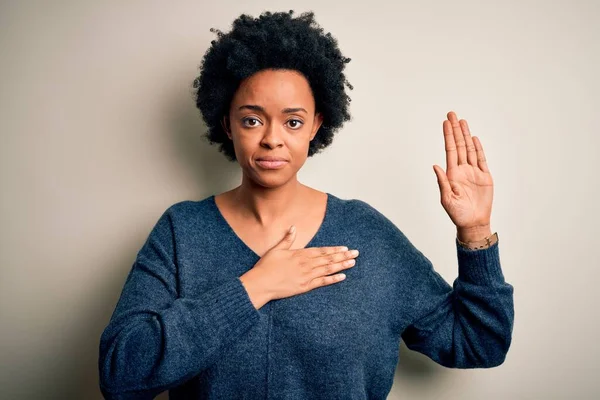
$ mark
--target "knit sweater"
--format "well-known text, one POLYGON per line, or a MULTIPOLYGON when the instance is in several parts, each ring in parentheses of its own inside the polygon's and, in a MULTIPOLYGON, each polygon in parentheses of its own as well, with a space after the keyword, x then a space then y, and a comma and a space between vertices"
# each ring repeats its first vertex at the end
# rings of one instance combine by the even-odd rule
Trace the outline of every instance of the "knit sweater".
POLYGON ((386 399, 391 389, 398 360, 400 338, 412 350, 422 353, 441 365, 452 368, 491 368, 503 363, 511 342, 514 316, 513 287, 505 281, 500 264, 498 242, 486 249, 470 250, 461 247, 456 239, 458 275, 451 287, 434 269, 432 264, 388 218, 364 201, 356 199, 343 199, 328 193, 325 219, 306 247, 343 246, 360 251, 354 267, 344 270, 347 279, 290 297, 272 300, 256 310, 239 278, 259 261, 260 257, 241 240, 218 209, 213 196, 194 201, 186 200, 172 205, 161 215, 138 254, 128 275, 115 309, 101 336, 98 361, 101 393, 108 399, 151 399, 167 389, 172 399, 386 399))

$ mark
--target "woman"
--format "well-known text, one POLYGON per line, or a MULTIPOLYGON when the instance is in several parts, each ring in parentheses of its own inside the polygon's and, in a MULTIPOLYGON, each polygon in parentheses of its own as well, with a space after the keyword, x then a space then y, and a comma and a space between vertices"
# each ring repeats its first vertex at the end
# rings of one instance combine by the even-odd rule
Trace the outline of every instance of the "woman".
POLYGON ((236 160, 244 171, 241 185, 232 190, 197 201, 182 201, 166 209, 137 256, 114 312, 100 339, 100 388, 107 399, 149 399, 168 389, 171 399, 386 399, 393 383, 400 337, 410 349, 423 353, 440 364, 451 368, 488 368, 502 364, 510 345, 513 325, 513 287, 504 280, 500 265, 497 235, 491 235, 490 224, 493 185, 480 141, 471 137, 466 122, 450 112, 443 126, 447 152, 447 174, 435 165, 443 206, 457 227, 458 277, 451 287, 393 223, 367 203, 356 199, 345 200, 299 183, 296 176, 306 159, 331 144, 334 131, 350 118, 347 107, 351 99, 344 93, 344 65, 350 60, 341 56, 336 40, 317 25, 311 12, 294 19, 290 13, 265 13, 255 19, 242 14, 227 34, 217 31, 218 37, 204 56, 201 73, 195 82, 198 106, 208 127, 208 137, 232 161, 236 160))

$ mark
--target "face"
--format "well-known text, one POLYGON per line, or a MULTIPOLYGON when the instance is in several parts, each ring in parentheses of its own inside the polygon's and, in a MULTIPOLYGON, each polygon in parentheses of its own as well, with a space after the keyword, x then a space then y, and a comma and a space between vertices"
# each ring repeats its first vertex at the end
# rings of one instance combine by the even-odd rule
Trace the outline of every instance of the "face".
POLYGON ((310 141, 314 138, 323 121, 321 113, 315 113, 315 101, 308 81, 302 74, 291 70, 262 70, 243 81, 235 94, 230 106, 229 118, 223 118, 223 126, 229 137, 233 142, 237 160, 243 170, 245 179, 250 178, 252 182, 265 187, 280 186, 296 178, 297 171, 302 167, 307 158, 310 141), (284 159, 283 163, 260 162, 260 158, 271 157, 284 159))

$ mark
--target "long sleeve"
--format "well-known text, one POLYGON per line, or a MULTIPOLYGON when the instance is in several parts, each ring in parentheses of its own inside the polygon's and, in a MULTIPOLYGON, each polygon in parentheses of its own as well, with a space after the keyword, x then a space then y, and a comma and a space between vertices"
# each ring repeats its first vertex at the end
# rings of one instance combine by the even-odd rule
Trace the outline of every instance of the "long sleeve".
POLYGON ((100 389, 106 399, 152 399, 157 395, 190 379, 215 362, 223 350, 242 337, 260 318, 239 278, 231 279, 209 287, 196 298, 178 297, 178 268, 175 255, 175 230, 169 208, 162 215, 139 252, 125 282, 123 289, 113 314, 100 339, 99 356, 100 389))
POLYGON ((410 289, 405 298, 410 299, 411 305, 409 306, 411 322, 402 334, 402 338, 409 349, 422 353, 441 365, 452 368, 488 368, 497 366, 503 363, 510 346, 514 319, 513 286, 506 282, 501 269, 498 242, 486 249, 472 250, 464 249, 455 238, 458 262, 458 276, 451 287, 433 268, 433 264, 402 235, 406 242, 402 256, 409 266, 410 289))

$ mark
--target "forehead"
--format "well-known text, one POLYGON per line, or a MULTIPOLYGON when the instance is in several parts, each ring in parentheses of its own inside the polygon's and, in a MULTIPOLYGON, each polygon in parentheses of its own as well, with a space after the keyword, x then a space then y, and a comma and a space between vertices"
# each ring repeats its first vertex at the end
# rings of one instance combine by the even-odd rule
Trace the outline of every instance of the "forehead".
POLYGON ((272 107, 277 108, 281 108, 295 106, 314 107, 314 98, 308 81, 301 73, 291 70, 264 70, 256 73, 243 81, 240 85, 233 98, 232 105, 253 104, 260 105, 266 108, 272 107))

